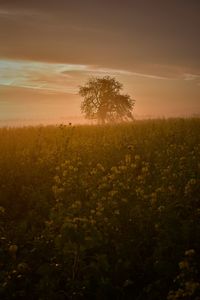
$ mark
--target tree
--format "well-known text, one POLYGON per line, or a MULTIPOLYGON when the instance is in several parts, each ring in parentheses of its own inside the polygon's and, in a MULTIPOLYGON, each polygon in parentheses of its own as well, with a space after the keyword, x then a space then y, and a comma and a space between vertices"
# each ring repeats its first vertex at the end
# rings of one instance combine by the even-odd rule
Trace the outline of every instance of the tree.
POLYGON ((121 121, 126 120, 133 120, 132 110, 135 102, 129 95, 119 93, 122 89, 122 84, 115 79, 109 76, 102 77, 104 78, 94 77, 90 78, 84 86, 80 86, 79 93, 84 99, 81 105, 81 112, 89 119, 97 119, 100 123, 121 121))

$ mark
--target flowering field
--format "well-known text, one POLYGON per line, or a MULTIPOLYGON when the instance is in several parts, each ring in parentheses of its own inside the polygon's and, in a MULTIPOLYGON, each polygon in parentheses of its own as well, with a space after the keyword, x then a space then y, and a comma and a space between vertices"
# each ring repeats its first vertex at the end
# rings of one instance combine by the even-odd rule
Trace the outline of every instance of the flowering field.
POLYGON ((0 299, 64 299, 116 299, 157 300, 168 299, 195 300, 200 299, 200 144, 200 118, 136 121, 129 124, 97 126, 55 126, 0 129, 0 299))

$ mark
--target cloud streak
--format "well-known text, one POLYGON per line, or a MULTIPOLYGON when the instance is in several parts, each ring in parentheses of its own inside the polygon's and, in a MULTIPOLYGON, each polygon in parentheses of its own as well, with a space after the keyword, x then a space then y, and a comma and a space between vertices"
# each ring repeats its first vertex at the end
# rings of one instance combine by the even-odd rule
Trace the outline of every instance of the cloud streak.
POLYGON ((152 80, 175 80, 198 81, 199 85, 200 75, 190 74, 185 73, 172 77, 166 77, 149 74, 140 73, 123 70, 87 65, 79 64, 63 64, 27 61, 0 60, 0 86, 17 87, 36 90, 45 93, 77 94, 79 84, 91 76, 105 76, 107 75, 119 77, 121 79, 126 81, 127 78, 134 80, 134 78, 140 78, 152 80))
MULTIPOLYGON (((67 93, 76 94, 78 85, 89 76, 106 76, 104 75, 127 77, 139 77, 151 79, 156 80, 166 80, 169 78, 149 74, 137 73, 124 70, 106 68, 102 68, 97 66, 93 66, 80 64, 63 64, 27 61, 0 60, 0 85, 4 86, 17 87, 21 87, 29 89, 36 89, 41 91, 63 93, 67 93)), ((194 79, 191 74, 190 75, 190 79, 194 79)), ((188 79, 189 77, 185 77, 188 79)))

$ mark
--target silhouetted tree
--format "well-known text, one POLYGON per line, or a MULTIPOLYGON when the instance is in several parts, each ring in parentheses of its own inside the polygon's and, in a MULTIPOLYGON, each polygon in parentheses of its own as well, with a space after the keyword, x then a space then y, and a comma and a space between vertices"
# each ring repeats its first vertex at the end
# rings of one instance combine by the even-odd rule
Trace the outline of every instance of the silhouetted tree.
POLYGON ((89 119, 97 119, 100 123, 121 121, 126 120, 133 120, 132 110, 135 102, 129 95, 125 94, 119 94, 122 89, 122 84, 115 79, 109 76, 104 76, 106 77, 100 78, 96 77, 90 78, 84 86, 80 86, 79 93, 84 99, 81 105, 81 110, 85 117, 89 119))

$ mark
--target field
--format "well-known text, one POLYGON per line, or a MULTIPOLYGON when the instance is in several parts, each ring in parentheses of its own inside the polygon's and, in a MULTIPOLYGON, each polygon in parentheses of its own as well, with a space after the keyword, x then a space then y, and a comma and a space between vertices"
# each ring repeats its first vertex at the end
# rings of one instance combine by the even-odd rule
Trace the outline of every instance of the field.
POLYGON ((128 124, 97 126, 57 126, 13 128, 0 128, 0 299, 37 299, 41 300, 88 299, 179 300, 200 300, 200 157, 200 118, 136 121, 128 124))

